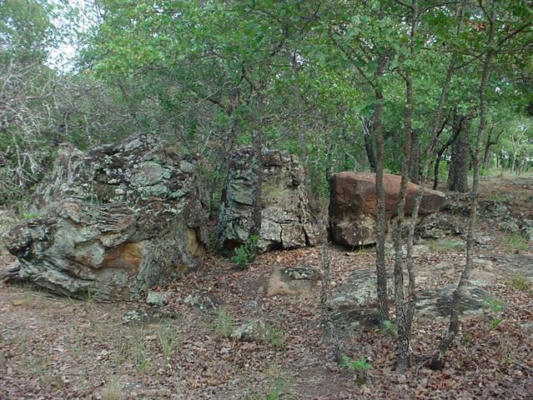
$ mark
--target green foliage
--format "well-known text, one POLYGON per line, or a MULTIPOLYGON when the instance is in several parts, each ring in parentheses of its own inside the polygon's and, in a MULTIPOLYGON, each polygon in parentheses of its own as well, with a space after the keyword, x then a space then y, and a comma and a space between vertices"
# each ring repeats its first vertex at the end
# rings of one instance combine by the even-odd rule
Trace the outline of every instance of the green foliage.
POLYGON ((249 265, 255 258, 257 254, 258 248, 258 236, 254 235, 251 235, 246 243, 236 248, 234 252, 233 261, 236 265, 238 269, 242 270, 247 269, 249 265))
POLYGON ((181 344, 180 336, 176 333, 176 328, 173 324, 169 323, 165 323, 161 325, 157 331, 157 335, 162 353, 168 359, 178 350, 181 344))
POLYGON ((266 394, 265 399, 266 400, 276 400, 281 399, 286 390, 287 384, 285 380, 281 378, 278 378, 274 380, 274 381, 266 394))

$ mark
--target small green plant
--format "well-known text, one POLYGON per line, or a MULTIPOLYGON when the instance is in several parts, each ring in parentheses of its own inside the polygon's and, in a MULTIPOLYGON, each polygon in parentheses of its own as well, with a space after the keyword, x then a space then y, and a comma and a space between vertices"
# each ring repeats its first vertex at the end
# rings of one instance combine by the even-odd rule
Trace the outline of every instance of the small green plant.
POLYGON ((490 200, 496 202, 504 202, 506 201, 508 197, 506 193, 505 192, 497 191, 493 191, 489 193, 488 198, 490 200))
POLYGON ((234 326, 234 321, 232 315, 224 309, 220 309, 217 313, 214 320, 213 325, 213 330, 218 334, 224 336, 230 336, 233 330, 234 326))
MULTIPOLYGON (((494 314, 502 314, 505 308, 503 304, 500 300, 493 298, 486 298, 485 300, 487 304, 494 314)), ((497 328, 504 320, 505 319, 501 316, 497 315, 492 318, 490 322, 489 321, 490 330, 493 330, 497 328)))
POLYGON ((360 359, 354 360, 349 357, 345 355, 343 355, 341 365, 355 371, 366 371, 370 369, 371 369, 371 363, 367 361, 364 357, 362 357, 358 358, 360 359))
POLYGON ((244 400, 278 400, 282 398, 286 398, 287 383, 284 379, 280 378, 275 378, 269 385, 266 392, 262 391, 254 390, 249 390, 247 394, 245 395, 244 400))
POLYGON ((469 345, 471 343, 471 339, 468 333, 464 332, 461 338, 461 343, 465 345, 469 345))
POLYGON ((149 369, 151 365, 151 361, 149 357, 148 350, 146 346, 145 339, 146 332, 142 329, 135 333, 137 334, 134 340, 134 357, 136 368, 138 373, 144 373, 149 369))
POLYGON ((501 301, 495 298, 487 297, 485 300, 485 301, 490 309, 491 308, 492 311, 496 313, 503 312, 505 307, 501 301))
POLYGON ((257 254, 258 248, 258 237, 255 235, 251 235, 245 244, 241 246, 236 248, 233 257, 233 261, 236 265, 238 269, 242 270, 247 269, 250 262, 252 262, 257 254))
POLYGON ((268 400, 277 400, 281 398, 281 397, 285 392, 287 384, 284 380, 280 378, 276 378, 274 381, 266 394, 265 399, 268 400))
POLYGON ((274 348, 278 349, 278 350, 283 348, 285 344, 285 336, 284 332, 281 328, 275 327, 273 327, 268 330, 268 339, 274 348))
POLYGON ((502 242, 503 246, 510 251, 519 252, 524 252, 528 250, 528 240, 522 236, 518 233, 512 233, 514 234, 504 235, 502 242))
POLYGON ((367 373, 371 368, 371 363, 363 357, 358 358, 360 359, 355 360, 345 355, 342 356, 341 366, 348 368, 354 372, 356 376, 355 378, 358 385, 365 385, 367 378, 367 373))
POLYGON ((386 320, 382 322, 380 330, 383 334, 387 335, 392 339, 397 333, 397 329, 394 323, 389 320, 386 320))
POLYGON ((504 320, 503 318, 499 317, 494 317, 490 322, 490 330, 493 330, 497 328, 504 320))
POLYGON ((160 327, 160 328, 157 332, 159 342, 163 355, 168 359, 179 347, 181 342, 179 337, 170 323, 166 323, 160 327))

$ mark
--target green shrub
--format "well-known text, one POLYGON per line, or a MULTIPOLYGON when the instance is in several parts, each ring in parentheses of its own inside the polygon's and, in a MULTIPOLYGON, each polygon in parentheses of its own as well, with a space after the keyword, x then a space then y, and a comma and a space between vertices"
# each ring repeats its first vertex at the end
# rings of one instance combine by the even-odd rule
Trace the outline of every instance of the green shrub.
POLYGON ((236 265, 238 269, 243 270, 248 268, 250 262, 252 262, 257 254, 258 248, 258 237, 255 235, 251 235, 245 244, 235 249, 233 261, 236 265))

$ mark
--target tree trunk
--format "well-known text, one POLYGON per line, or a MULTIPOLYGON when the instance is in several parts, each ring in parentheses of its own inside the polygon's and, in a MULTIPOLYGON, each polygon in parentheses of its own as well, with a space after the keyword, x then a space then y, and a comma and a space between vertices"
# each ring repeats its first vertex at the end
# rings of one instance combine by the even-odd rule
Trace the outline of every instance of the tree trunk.
POLYGON ((440 162, 444 153, 449 147, 449 146, 455 142, 460 131, 457 131, 450 137, 442 147, 438 150, 434 167, 434 178, 433 189, 436 190, 438 186, 439 180, 439 168, 440 162))
POLYGON ((396 324, 398 331, 397 356, 397 366, 398 370, 403 371, 409 366, 410 360, 410 354, 409 347, 411 332, 411 325, 408 320, 407 311, 407 305, 405 301, 403 273, 404 271, 404 264, 402 246, 402 231, 409 174, 413 162, 412 139, 412 110, 413 104, 412 81, 409 71, 406 71, 404 76, 406 87, 406 103, 404 119, 404 158, 401 171, 401 182, 399 200, 397 207, 397 217, 394 224, 393 237, 395 253, 394 276, 395 309, 396 311, 396 324))
POLYGON ((480 152, 483 136, 486 125, 487 102, 486 93, 487 84, 490 76, 492 60, 494 53, 492 46, 494 34, 494 14, 489 16, 489 34, 486 53, 482 64, 483 68, 479 91, 480 118, 473 155, 473 182, 471 192, 471 212, 467 236, 466 251, 466 262, 457 287, 453 295, 453 300, 448 331, 441 341, 438 349, 431 360, 431 367, 434 369, 442 369, 444 366, 444 356, 457 334, 459 327, 459 305, 463 296, 464 288, 469 282, 473 266, 473 257, 474 231, 476 223, 478 202, 479 170, 480 152))
POLYGON ((419 133, 416 129, 411 131, 411 138, 410 136, 411 143, 410 147, 409 170, 409 180, 415 183, 418 184, 420 180, 420 148, 419 133))
POLYGON ((254 157, 256 161, 257 174, 256 175, 256 182, 254 190, 252 214, 253 225, 250 232, 250 235, 260 236, 262 221, 262 191, 263 177, 262 134, 263 99, 259 93, 258 104, 258 112, 259 116, 256 120, 256 126, 254 127, 253 138, 254 157))
POLYGON ((467 124, 467 117, 463 116, 454 116, 453 129, 456 138, 452 145, 452 149, 451 160, 449 165, 448 186, 448 190, 464 193, 468 191, 468 176, 470 153, 469 129, 469 124, 467 124))
MULTIPOLYGON (((298 141, 301 153, 300 157, 303 167, 306 172, 308 171, 308 158, 307 145, 305 137, 305 131, 303 126, 300 125, 303 123, 303 99, 301 91, 301 86, 298 65, 296 58, 296 52, 292 56, 292 61, 294 80, 294 92, 296 107, 296 116, 298 135, 298 141)), ((306 173, 305 177, 307 184, 309 179, 309 175, 310 174, 306 173)))
POLYGON ((369 130, 368 132, 364 132, 363 139, 364 137, 364 145, 370 168, 372 172, 376 172, 376 155, 372 141, 371 135, 369 130))
POLYGON ((386 55, 382 52, 378 58, 378 67, 375 75, 376 79, 375 93, 376 103, 374 110, 372 126, 372 131, 373 135, 376 139, 376 182, 377 204, 377 222, 376 245, 376 264, 377 286, 378 310, 381 321, 385 321, 389 319, 389 313, 387 299, 387 284, 385 262, 385 246, 386 228, 385 199, 383 182, 384 154, 383 115, 384 108, 383 93, 380 85, 387 61, 386 55))
MULTIPOLYGON (((408 298, 406 302, 404 300, 403 312, 401 316, 403 327, 399 327, 398 332, 399 337, 398 352, 403 352, 402 358, 398 358, 398 367, 406 366, 409 359, 409 344, 412 322, 415 310, 416 301, 415 282, 416 278, 412 254, 413 250, 415 228, 417 224, 419 211, 425 187, 426 178, 429 170, 430 156, 434 151, 438 141, 439 134, 441 130, 443 113, 451 81, 455 71, 455 66, 457 59, 457 54, 453 53, 450 60, 442 88, 434 120, 434 124, 429 145, 425 148, 423 160, 423 165, 420 182, 416 196, 409 224, 409 230, 407 240, 407 253, 405 260, 408 276, 408 298)), ((458 7, 456 15, 458 21, 457 30, 457 34, 461 31, 463 13, 466 0, 464 0, 458 7)), ((416 15, 417 9, 416 4, 416 0, 413 0, 413 14, 416 15)), ((412 104, 416 104, 413 98, 412 104)))

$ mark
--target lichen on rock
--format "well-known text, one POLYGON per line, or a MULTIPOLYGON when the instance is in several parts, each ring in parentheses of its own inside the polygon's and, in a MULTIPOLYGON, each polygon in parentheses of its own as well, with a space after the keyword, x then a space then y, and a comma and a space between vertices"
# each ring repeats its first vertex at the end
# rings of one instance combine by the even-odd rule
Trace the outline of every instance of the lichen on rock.
MULTIPOLYGON (((316 245, 319 235, 319 229, 310 210, 308 195, 304 182, 304 172, 297 157, 282 151, 272 150, 264 152, 262 156, 263 180, 261 188, 261 213, 262 219, 258 245, 261 251, 279 248, 288 249, 316 245)), ((245 147, 230 153, 229 171, 224 190, 218 226, 218 240, 224 248, 232 249, 247 242, 253 223, 253 210, 255 189, 258 172, 258 164, 251 147, 245 147)))
POLYGON ((201 262, 205 240, 204 228, 207 209, 201 180, 193 161, 183 157, 163 140, 151 135, 138 135, 119 144, 99 146, 85 153, 69 145, 62 145, 52 172, 36 190, 31 207, 42 216, 11 228, 2 238, 9 251, 20 259, 20 270, 15 278, 27 280, 57 293, 74 297, 93 296, 101 300, 138 297, 149 288, 176 278, 185 270, 198 267, 201 262))

